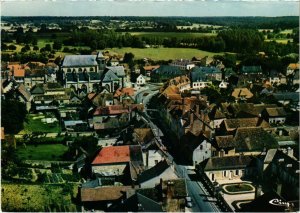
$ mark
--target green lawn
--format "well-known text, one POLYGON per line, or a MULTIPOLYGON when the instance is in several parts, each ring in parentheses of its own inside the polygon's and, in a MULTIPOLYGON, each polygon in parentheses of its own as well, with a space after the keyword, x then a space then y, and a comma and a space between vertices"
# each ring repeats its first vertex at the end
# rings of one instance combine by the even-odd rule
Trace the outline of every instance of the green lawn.
POLYGON ((52 161, 56 161, 63 160, 62 156, 68 149, 68 147, 64 145, 60 144, 43 144, 39 145, 26 145, 26 147, 20 146, 17 149, 17 155, 20 160, 37 160, 52 161))
POLYGON ((166 38, 170 38, 174 37, 179 38, 196 38, 208 36, 215 36, 218 34, 214 33, 200 33, 182 32, 130 32, 131 35, 135 35, 141 37, 151 37, 166 38))
POLYGON ((49 124, 42 122, 41 118, 45 118, 45 115, 31 114, 27 116, 27 122, 24 122, 24 130, 21 131, 20 134, 25 134, 35 132, 53 133, 57 133, 61 132, 61 129, 58 123, 59 122, 52 123, 54 124, 49 124))
POLYGON ((211 57, 215 55, 222 55, 225 53, 217 53, 209 52, 191 48, 114 48, 110 49, 105 49, 111 51, 111 53, 114 53, 123 55, 127 52, 128 53, 129 52, 133 53, 135 57, 133 58, 138 59, 149 58, 153 60, 160 60, 181 59, 191 59, 195 56, 196 57, 200 57, 209 56, 211 57))
POLYGON ((227 191, 232 193, 237 192, 243 192, 252 191, 254 188, 249 184, 232 184, 228 185, 224 186, 224 187, 227 191))
POLYGON ((1 186, 2 193, 1 196, 1 207, 4 212, 47 212, 51 211, 58 212, 77 212, 78 210, 75 205, 72 201, 72 196, 76 196, 78 189, 78 184, 73 184, 68 188, 63 185, 48 185, 20 184, 12 184, 2 183, 1 186))

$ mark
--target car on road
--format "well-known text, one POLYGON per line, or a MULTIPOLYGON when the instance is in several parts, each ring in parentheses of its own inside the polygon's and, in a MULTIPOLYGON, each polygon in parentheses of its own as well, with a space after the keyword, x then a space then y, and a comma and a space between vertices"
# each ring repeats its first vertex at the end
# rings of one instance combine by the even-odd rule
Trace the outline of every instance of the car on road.
POLYGON ((194 206, 193 205, 192 198, 189 196, 188 195, 185 199, 186 205, 186 207, 190 208, 194 206))

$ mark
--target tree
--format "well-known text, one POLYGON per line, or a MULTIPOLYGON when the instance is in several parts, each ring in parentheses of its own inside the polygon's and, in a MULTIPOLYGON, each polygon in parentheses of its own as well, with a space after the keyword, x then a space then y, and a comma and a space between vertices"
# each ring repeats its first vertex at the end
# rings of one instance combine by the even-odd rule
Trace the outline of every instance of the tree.
POLYGON ((130 52, 131 53, 125 53, 124 55, 123 62, 125 63, 129 63, 133 62, 134 56, 134 54, 130 52))
POLYGON ((5 129, 5 131, 9 134, 15 134, 19 132, 23 129, 23 124, 25 120, 26 116, 27 113, 25 104, 22 103, 16 100, 4 100, 1 102, 2 114, 1 112, 2 116, 1 119, 2 125, 5 129))
POLYGON ((49 53, 52 49, 50 44, 46 44, 45 48, 44 46, 45 51, 49 51, 49 53))
POLYGON ((39 49, 39 47, 38 46, 34 46, 33 49, 34 51, 38 51, 39 49))
POLYGON ((62 47, 62 41, 58 40, 55 40, 53 44, 53 49, 58 50, 60 50, 62 47))

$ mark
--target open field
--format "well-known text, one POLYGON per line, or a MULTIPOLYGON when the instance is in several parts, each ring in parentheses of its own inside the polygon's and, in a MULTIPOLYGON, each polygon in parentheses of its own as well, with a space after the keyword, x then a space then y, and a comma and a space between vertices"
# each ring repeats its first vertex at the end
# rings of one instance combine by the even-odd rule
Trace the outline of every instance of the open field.
POLYGON ((196 38, 208 36, 215 36, 218 34, 214 33, 202 33, 178 32, 174 33, 176 32, 130 32, 131 35, 134 35, 140 37, 151 37, 166 38, 172 38, 174 37, 182 39, 183 38, 196 38))
POLYGON ((63 185, 45 185, 23 184, 8 184, 2 182, 1 186, 2 190, 1 203, 1 207, 3 211, 20 212, 48 212, 52 211, 59 212, 75 212, 79 210, 75 207, 77 206, 72 203, 72 194, 76 197, 78 185, 76 184, 68 185, 67 187, 63 185))
POLYGON ((17 155, 20 160, 35 160, 54 161, 58 161, 63 160, 62 156, 68 149, 68 147, 64 145, 60 144, 43 144, 39 145, 27 145, 23 147, 21 146, 17 148, 17 155))
POLYGON ((44 115, 33 114, 29 114, 31 115, 27 115, 27 122, 24 122, 24 129, 18 134, 25 134, 35 132, 55 133, 57 133, 61 132, 61 128, 59 126, 58 122, 55 122, 51 124, 49 124, 42 122, 42 118, 46 118, 45 117, 44 115))
POLYGON ((215 55, 222 55, 225 53, 216 53, 204 51, 196 49, 188 48, 143 48, 145 49, 137 48, 114 48, 110 49, 105 49, 108 50, 112 53, 121 54, 129 53, 129 52, 133 53, 135 57, 133 58, 138 59, 148 58, 154 60, 160 60, 181 59, 191 59, 194 57, 200 57, 209 56, 211 57, 215 55))

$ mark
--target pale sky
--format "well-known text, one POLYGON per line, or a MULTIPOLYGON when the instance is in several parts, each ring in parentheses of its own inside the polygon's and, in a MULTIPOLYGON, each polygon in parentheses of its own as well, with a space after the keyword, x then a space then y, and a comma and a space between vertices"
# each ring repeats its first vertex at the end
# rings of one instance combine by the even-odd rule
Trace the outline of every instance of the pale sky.
POLYGON ((299 16, 299 0, 76 0, 1 0, 1 16, 201 16, 284 16, 299 16))

